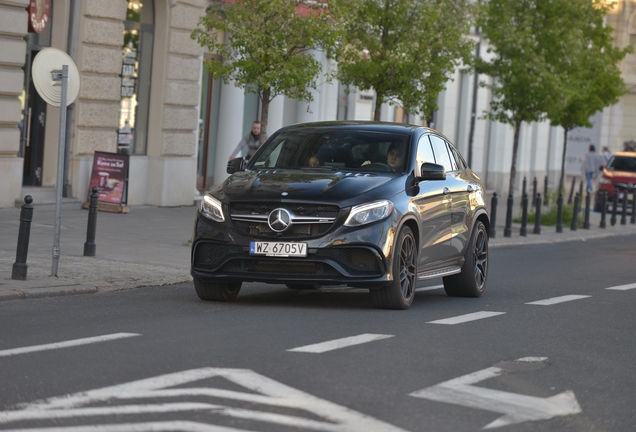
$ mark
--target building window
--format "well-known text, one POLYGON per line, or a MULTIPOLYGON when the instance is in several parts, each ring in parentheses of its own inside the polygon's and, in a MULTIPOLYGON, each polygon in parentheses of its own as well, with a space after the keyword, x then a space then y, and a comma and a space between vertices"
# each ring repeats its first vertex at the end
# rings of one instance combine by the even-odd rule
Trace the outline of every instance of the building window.
POLYGON ((120 108, 118 138, 118 152, 139 155, 146 155, 150 89, 150 79, 154 33, 154 5, 152 0, 146 0, 142 3, 138 0, 128 0, 128 6, 124 28, 124 43, 122 47, 122 58, 120 96, 120 108))

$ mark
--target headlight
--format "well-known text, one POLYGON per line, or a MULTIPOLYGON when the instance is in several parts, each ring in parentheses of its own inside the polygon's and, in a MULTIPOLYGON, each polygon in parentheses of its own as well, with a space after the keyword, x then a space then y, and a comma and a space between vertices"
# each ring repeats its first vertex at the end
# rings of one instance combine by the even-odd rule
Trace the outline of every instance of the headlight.
POLYGON ((222 205, 220 201, 206 194, 201 202, 199 210, 200 210, 201 214, 207 218, 217 222, 224 222, 225 220, 222 209, 222 205))
POLYGON ((347 226, 358 226, 378 221, 384 219, 390 215, 395 205, 390 201, 379 201, 356 206, 353 207, 344 225, 347 226))
POLYGON ((612 182, 608 179, 604 177, 602 177, 599 179, 599 183, 602 184, 611 184, 612 182))

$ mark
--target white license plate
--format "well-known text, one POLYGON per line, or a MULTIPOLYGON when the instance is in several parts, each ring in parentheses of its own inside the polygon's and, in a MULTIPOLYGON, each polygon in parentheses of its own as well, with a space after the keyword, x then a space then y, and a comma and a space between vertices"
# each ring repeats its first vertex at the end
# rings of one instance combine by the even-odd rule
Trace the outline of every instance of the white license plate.
POLYGON ((281 242, 250 242, 250 255, 256 255, 280 257, 307 257, 307 243, 281 242))

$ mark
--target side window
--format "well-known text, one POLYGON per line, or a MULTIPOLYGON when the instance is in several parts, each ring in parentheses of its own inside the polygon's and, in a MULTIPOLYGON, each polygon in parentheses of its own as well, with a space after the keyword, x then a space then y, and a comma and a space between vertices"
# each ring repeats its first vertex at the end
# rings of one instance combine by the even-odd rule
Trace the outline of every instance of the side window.
POLYGON ((434 155, 429 139, 428 135, 424 135, 420 137, 417 148, 416 163, 416 173, 419 173, 420 168, 423 163, 427 162, 431 163, 435 163, 435 159, 434 155))
POLYGON ((460 165, 451 145, 447 142, 446 141, 447 150, 450 158, 451 164, 452 168, 453 166, 453 171, 456 171, 460 169, 460 165))
POLYGON ((447 146, 445 141, 439 137, 431 134, 430 138, 432 146, 434 151, 437 164, 443 165, 446 171, 452 171, 455 169, 452 163, 447 150, 447 146))
POLYGON ((457 166, 459 170, 465 170, 467 167, 467 165, 463 158, 459 152, 453 145, 449 144, 448 143, 449 148, 457 163, 457 166))

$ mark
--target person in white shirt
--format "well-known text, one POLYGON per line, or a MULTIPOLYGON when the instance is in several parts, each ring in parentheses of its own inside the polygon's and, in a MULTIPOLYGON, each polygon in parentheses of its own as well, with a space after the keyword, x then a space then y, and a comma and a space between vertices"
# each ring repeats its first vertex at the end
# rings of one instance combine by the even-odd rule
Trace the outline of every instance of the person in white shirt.
POLYGON ((588 151, 585 156, 582 167, 582 171, 586 174, 585 175, 587 182, 587 191, 592 193, 593 189, 593 179, 595 179, 598 172, 599 155, 596 153, 595 146, 591 144, 588 151))

